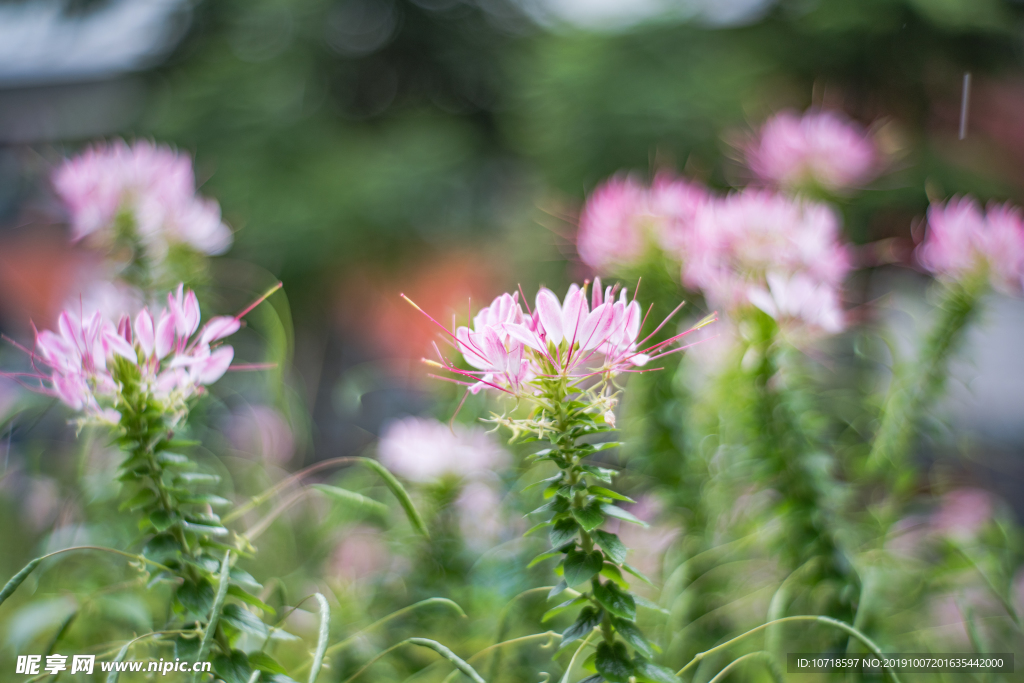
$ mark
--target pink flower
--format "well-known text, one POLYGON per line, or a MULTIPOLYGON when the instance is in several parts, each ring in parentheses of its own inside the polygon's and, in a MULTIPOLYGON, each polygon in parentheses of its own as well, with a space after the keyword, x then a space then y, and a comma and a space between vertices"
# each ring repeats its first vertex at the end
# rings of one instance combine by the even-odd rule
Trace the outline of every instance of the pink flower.
POLYGON ((804 272, 821 281, 837 284, 844 280, 850 269, 849 253, 840 242, 840 226, 835 213, 825 204, 792 199, 780 194, 748 189, 714 202, 697 216, 695 246, 688 263, 684 267, 684 280, 691 286, 702 288, 723 279, 723 272, 734 273, 742 280, 760 282, 769 270, 789 273, 804 272))
POLYGON ((459 351, 470 365, 482 372, 480 380, 473 388, 474 394, 488 384, 519 388, 529 377, 529 367, 523 357, 521 343, 511 338, 505 328, 505 324, 519 324, 523 319, 523 312, 518 303, 518 293, 512 295, 504 294, 495 299, 490 306, 484 308, 474 317, 474 328, 459 327, 454 334, 459 351))
POLYGON ((215 317, 200 329, 200 309, 194 293, 179 285, 177 291, 168 295, 168 306, 153 315, 148 308, 142 309, 133 320, 124 315, 117 325, 98 312, 83 318, 68 309, 59 316, 57 331, 44 330, 36 334, 36 353, 32 354, 34 372, 14 377, 27 377, 41 383, 35 389, 54 396, 90 420, 117 424, 124 408, 137 409, 135 405, 128 406, 122 392, 128 382, 136 383, 148 400, 157 403, 174 421, 186 415, 188 400, 204 392, 204 387, 217 381, 228 369, 235 355, 232 347, 215 343, 239 329, 239 317, 215 317), (124 362, 133 368, 131 375, 124 375, 124 362))
MULTIPOLYGON (((438 351, 439 362, 432 364, 472 381, 450 380, 469 386, 474 393, 485 386, 519 396, 534 395, 536 388, 530 383, 538 379, 556 377, 573 377, 575 381, 598 376, 608 378, 646 364, 649 360, 681 350, 669 347, 697 327, 642 349, 643 341, 639 337, 643 322, 639 302, 628 300, 625 291, 612 286, 603 290, 597 278, 590 303, 584 289, 573 283, 562 301, 550 290, 542 288, 538 291, 535 310, 527 315, 521 309, 516 295, 503 295, 474 318, 474 328, 460 327, 453 332, 431 319, 453 339, 455 347, 475 370, 464 370, 455 366, 438 351)), ((648 337, 668 323, 666 318, 648 337)), ((707 318, 698 327, 713 321, 707 318)))
POLYGON ((916 252, 917 259, 926 270, 943 279, 960 280, 986 271, 993 286, 1003 292, 1020 294, 1024 285, 1024 223, 1020 209, 1009 204, 991 204, 984 214, 972 197, 954 197, 945 205, 934 204, 929 208, 926 237, 916 252))
POLYGON ((765 123, 756 139, 744 150, 749 168, 762 180, 777 186, 792 189, 815 186, 831 191, 842 191, 858 187, 874 178, 878 173, 880 165, 879 155, 871 139, 858 125, 839 113, 819 110, 806 113, 802 116, 789 112, 779 113, 765 123))
POLYGON ((972 488, 964 488, 951 491, 945 495, 939 508, 932 516, 931 524, 933 529, 943 535, 963 541, 971 541, 994 516, 995 506, 992 494, 984 490, 972 488))
POLYGON ((642 259, 649 246, 643 223, 649 220, 647 191, 633 177, 617 177, 609 180, 595 190, 588 199, 581 216, 577 241, 577 248, 583 262, 599 271, 607 271, 616 267, 634 265, 642 259))
POLYGON ((807 275, 798 273, 788 277, 769 272, 767 276, 767 289, 755 288, 748 292, 747 297, 750 302, 776 320, 783 329, 800 337, 806 337, 821 333, 834 334, 843 330, 845 326, 844 316, 837 289, 832 285, 815 281, 807 275))
POLYGON ((648 188, 642 185, 633 177, 616 177, 607 181, 591 194, 581 215, 576 244, 582 261, 601 273, 636 265, 648 255, 652 248, 657 248, 674 257, 685 252, 696 215, 708 200, 707 190, 700 186, 662 173, 657 176, 652 187, 648 188))
POLYGON ((432 482, 448 476, 461 477, 470 477, 505 467, 508 461, 508 453, 496 443, 486 431, 477 427, 467 427, 457 424, 452 427, 436 420, 414 417, 405 417, 388 424, 384 427, 378 447, 379 458, 383 464, 400 476, 415 482, 432 482))
POLYGON ((67 161, 53 174, 54 188, 69 210, 74 241, 90 236, 110 245, 126 237, 139 243, 150 258, 162 259, 171 244, 184 244, 202 253, 217 254, 226 251, 232 240, 231 230, 221 221, 218 203, 197 196, 191 159, 168 148, 143 140, 130 145, 118 140, 109 145, 101 144, 90 148, 77 157, 67 161), (129 220, 129 235, 123 234, 125 227, 119 220, 129 220))

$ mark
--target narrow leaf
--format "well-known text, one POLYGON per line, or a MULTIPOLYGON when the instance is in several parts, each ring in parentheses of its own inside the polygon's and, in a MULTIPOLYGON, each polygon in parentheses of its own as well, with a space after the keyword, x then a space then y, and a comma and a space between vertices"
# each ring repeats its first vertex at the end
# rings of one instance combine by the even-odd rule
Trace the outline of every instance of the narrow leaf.
POLYGON ((428 648, 433 650, 452 663, 458 669, 469 677, 476 683, 486 683, 482 677, 466 662, 453 653, 450 649, 435 641, 422 638, 408 638, 406 642, 428 648))
POLYGON ((320 593, 316 593, 315 596, 319 604, 320 618, 320 626, 318 643, 310 673, 307 683, 315 683, 321 669, 329 637, 330 613, 330 607, 325 597, 320 593))
POLYGON ((598 486, 590 486, 588 490, 592 493, 600 496, 612 499, 632 503, 637 502, 628 497, 606 488, 598 486))
POLYGON ((361 457, 357 459, 378 474, 398 500, 414 528, 425 537, 430 537, 426 525, 414 505, 407 491, 393 474, 379 462, 373 459, 361 457))
POLYGON ((606 515, 617 518, 621 520, 640 525, 645 528, 649 526, 647 523, 634 516, 634 515, 623 509, 611 504, 603 503, 600 507, 601 511, 606 515))
POLYGON ((376 514, 385 515, 388 510, 387 506, 373 499, 343 488, 325 484, 312 484, 313 488, 335 499, 349 503, 368 510, 376 514))
POLYGON ((618 635, 644 657, 650 658, 655 654, 649 642, 634 622, 617 618, 613 618, 613 625, 618 635))

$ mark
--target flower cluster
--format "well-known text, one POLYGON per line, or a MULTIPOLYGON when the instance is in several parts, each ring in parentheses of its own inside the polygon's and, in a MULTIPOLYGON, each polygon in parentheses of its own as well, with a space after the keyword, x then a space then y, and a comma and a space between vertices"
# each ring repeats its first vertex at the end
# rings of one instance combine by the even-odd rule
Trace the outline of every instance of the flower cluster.
POLYGON ((594 191, 581 215, 577 242, 577 246, 581 259, 592 268, 604 272, 634 266, 642 262, 653 249, 659 249, 670 255, 685 247, 685 236, 691 228, 698 213, 708 200, 707 190, 696 184, 661 173, 649 189, 632 176, 612 178, 594 191))
POLYGON ((231 230, 222 222, 218 202, 198 196, 191 158, 164 146, 142 140, 130 145, 119 139, 111 144, 94 146, 59 167, 52 178, 58 194, 69 210, 75 242, 88 237, 104 245, 127 246, 140 250, 151 260, 161 260, 172 245, 181 244, 203 254, 218 254, 227 250, 232 240, 231 230))
POLYGON ((1024 218, 1019 208, 1006 204, 992 204, 983 212, 976 201, 969 197, 955 197, 944 205, 934 203, 928 211, 926 236, 916 253, 920 264, 931 273, 945 280, 960 281, 973 276, 987 276, 993 287, 1003 292, 1020 294, 1024 288, 1024 218))
MULTIPOLYGON (((688 213, 671 212, 682 202, 646 202, 631 224, 621 214, 614 217, 617 226, 634 225, 642 219, 652 225, 672 227, 661 231, 661 248, 680 263, 682 283, 703 293, 711 306, 733 313, 756 306, 787 326, 831 334, 844 328, 839 288, 851 268, 848 250, 840 240, 840 226, 836 213, 827 205, 763 190, 749 189, 722 197, 704 196, 700 202, 692 202, 688 213)), ((604 224, 595 216, 608 207, 604 197, 622 182, 614 180, 596 192, 583 214, 590 222, 580 225, 580 255, 597 253, 599 242, 607 254, 628 253, 626 231, 619 229, 603 234, 596 227, 604 224)), ((668 197, 666 185, 656 194, 653 187, 649 197, 668 197)), ((634 243, 642 243, 645 237, 634 230, 631 234, 634 243)), ((597 266, 605 261, 590 259, 597 266)))
POLYGON ((391 470, 404 478, 418 482, 432 482, 448 476, 470 476, 499 469, 508 463, 508 453, 496 443, 486 431, 476 427, 471 428, 460 425, 448 425, 436 420, 413 417, 406 417, 387 424, 382 432, 378 450, 380 461, 391 470))
POLYGON ((132 320, 126 315, 116 325, 98 312, 84 319, 69 310, 59 316, 58 331, 43 330, 36 335, 37 353, 32 354, 36 374, 30 375, 42 383, 41 390, 58 398, 74 410, 83 412, 87 419, 115 424, 119 423, 126 404, 124 396, 126 390, 137 392, 160 406, 166 414, 181 418, 187 410, 187 402, 224 374, 233 359, 233 347, 215 343, 240 329, 239 317, 214 317, 200 329, 200 309, 195 294, 180 287, 168 297, 168 306, 153 315, 147 307, 132 320))
POLYGON ((744 150, 746 161, 749 167, 760 180, 771 185, 793 190, 819 188, 829 192, 840 192, 858 187, 874 178, 880 169, 879 154, 871 138, 856 124, 839 113, 827 111, 810 111, 801 116, 789 111, 776 114, 764 124, 758 135, 744 150))
POLYGON ((488 387, 518 396, 537 396, 544 380, 559 379, 581 382, 591 378, 606 380, 645 365, 651 360, 682 349, 668 347, 696 328, 641 349, 650 337, 639 339, 643 321, 639 302, 628 298, 627 291, 616 286, 603 287, 598 277, 589 296, 585 286, 571 285, 562 301, 550 290, 543 287, 537 292, 534 311, 524 311, 519 301, 519 293, 501 295, 475 316, 472 328, 463 326, 451 331, 441 326, 452 339, 453 344, 473 370, 462 370, 446 360, 439 350, 440 366, 467 379, 466 383, 474 393, 488 387))

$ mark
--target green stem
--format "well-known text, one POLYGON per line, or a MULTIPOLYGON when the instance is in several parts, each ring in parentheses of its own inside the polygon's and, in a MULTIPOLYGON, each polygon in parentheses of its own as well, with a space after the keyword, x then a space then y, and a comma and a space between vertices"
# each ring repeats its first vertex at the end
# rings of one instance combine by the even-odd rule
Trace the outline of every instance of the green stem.
POLYGON ((893 473, 900 470, 912 445, 913 438, 922 413, 938 396, 944 387, 949 359, 961 343, 967 326, 975 318, 981 297, 988 291, 988 279, 977 275, 962 282, 946 285, 945 295, 939 306, 939 315, 920 352, 920 360, 909 377, 903 376, 895 368, 885 405, 881 423, 867 460, 869 470, 876 472, 888 467, 893 473))
MULTIPOLYGON (((852 626, 841 621, 824 616, 807 615, 785 617, 764 623, 746 632, 708 650, 697 654, 694 658, 675 674, 681 676, 690 669, 698 664, 707 656, 725 649, 746 638, 773 625, 791 622, 817 622, 837 628, 860 640, 874 654, 884 660, 880 648, 866 635, 852 626)), ((886 666, 885 668, 894 683, 902 683, 892 668, 886 666)))

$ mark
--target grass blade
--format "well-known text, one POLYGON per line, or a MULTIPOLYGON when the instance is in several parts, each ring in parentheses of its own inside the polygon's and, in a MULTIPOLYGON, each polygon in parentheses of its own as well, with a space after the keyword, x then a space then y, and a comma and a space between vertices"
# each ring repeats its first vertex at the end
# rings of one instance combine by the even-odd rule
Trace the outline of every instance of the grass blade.
POLYGON ((398 500, 415 529, 425 537, 429 537, 428 531, 422 518, 416 509, 407 491, 393 474, 379 462, 371 458, 359 457, 358 461, 374 471, 383 479, 385 483, 398 500))
POLYGON ((486 683, 482 677, 465 661, 460 658, 444 645, 433 640, 421 638, 409 638, 406 642, 433 650, 449 661, 476 683, 486 683))
POLYGON ((318 643, 310 673, 307 683, 315 683, 321 669, 328 642, 330 621, 330 607, 325 597, 320 593, 316 593, 315 596, 319 604, 320 616, 320 627, 318 643))

